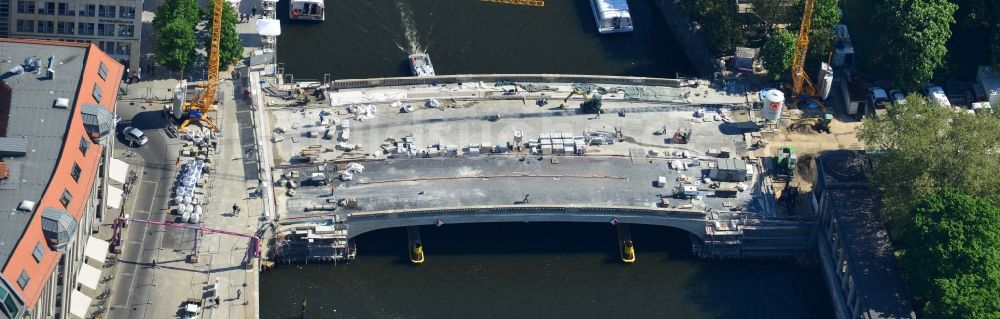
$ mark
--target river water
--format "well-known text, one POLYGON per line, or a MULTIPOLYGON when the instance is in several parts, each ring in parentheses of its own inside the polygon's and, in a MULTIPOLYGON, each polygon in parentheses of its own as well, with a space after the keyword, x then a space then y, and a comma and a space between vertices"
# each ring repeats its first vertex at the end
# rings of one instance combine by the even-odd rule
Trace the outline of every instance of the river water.
POLYGON ((388 229, 364 234, 357 238, 359 258, 349 265, 318 264, 312 265, 285 265, 261 275, 261 318, 300 318, 302 301, 307 300, 304 318, 718 318, 832 318, 830 299, 818 269, 779 261, 708 261, 692 256, 687 232, 665 227, 632 225, 632 232, 637 248, 637 262, 629 266, 619 262, 615 229, 609 224, 551 223, 504 223, 433 226, 422 227, 422 239, 425 245, 426 262, 419 266, 408 265, 405 229, 388 229))
MULTIPOLYGON (((358 236, 359 259, 349 265, 322 264, 282 266, 260 276, 261 318, 302 318, 302 300, 307 300, 304 318, 819 318, 832 318, 830 298, 818 268, 797 266, 785 261, 711 261, 692 257, 686 232, 666 227, 632 226, 639 259, 633 266, 619 263, 615 230, 608 224, 519 223, 509 224, 452 225, 422 228, 428 261, 422 266, 408 265, 405 229, 389 229, 358 236)), ((520 73, 558 73, 671 77, 694 72, 650 0, 629 0, 637 31, 628 35, 597 35, 589 5, 585 0, 548 0, 543 8, 486 3, 472 0, 328 0, 326 22, 315 24, 284 23, 278 49, 279 60, 296 79, 320 79, 326 73, 337 79, 410 75, 405 56, 415 51, 428 51, 439 74, 520 73)), ((283 2, 278 16, 288 16, 283 2)))
MULTIPOLYGON (((437 74, 534 73, 548 73, 674 77, 678 74, 693 74, 693 68, 673 37, 651 0, 629 1, 636 30, 632 34, 597 35, 593 14, 587 0, 547 0, 545 7, 537 7, 489 3, 472 0, 327 0, 327 21, 320 23, 283 23, 277 53, 287 72, 298 78, 321 79, 324 73, 335 79, 410 76, 407 57, 413 51, 425 51, 431 56, 437 74)), ((288 17, 283 1, 278 11, 279 17, 288 17)))

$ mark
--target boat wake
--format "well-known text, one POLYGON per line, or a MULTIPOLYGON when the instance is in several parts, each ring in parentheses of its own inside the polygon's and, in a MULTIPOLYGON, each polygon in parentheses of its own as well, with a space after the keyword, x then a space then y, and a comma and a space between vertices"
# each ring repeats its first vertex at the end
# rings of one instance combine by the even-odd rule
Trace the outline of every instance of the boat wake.
POLYGON ((400 17, 404 30, 404 36, 407 48, 397 42, 397 47, 406 52, 411 54, 415 53, 424 52, 419 41, 419 38, 413 18, 413 14, 408 5, 400 0, 396 0, 395 5, 399 11, 400 17))

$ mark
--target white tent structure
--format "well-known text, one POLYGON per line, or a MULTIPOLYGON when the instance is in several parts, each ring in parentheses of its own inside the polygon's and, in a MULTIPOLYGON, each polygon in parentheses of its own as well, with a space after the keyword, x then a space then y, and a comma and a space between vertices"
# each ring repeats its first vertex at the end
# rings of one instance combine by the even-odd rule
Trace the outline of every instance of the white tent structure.
POLYGON ((269 48, 274 48, 277 36, 281 34, 280 20, 264 18, 266 19, 260 19, 256 21, 257 33, 261 36, 262 48, 268 49, 269 48))

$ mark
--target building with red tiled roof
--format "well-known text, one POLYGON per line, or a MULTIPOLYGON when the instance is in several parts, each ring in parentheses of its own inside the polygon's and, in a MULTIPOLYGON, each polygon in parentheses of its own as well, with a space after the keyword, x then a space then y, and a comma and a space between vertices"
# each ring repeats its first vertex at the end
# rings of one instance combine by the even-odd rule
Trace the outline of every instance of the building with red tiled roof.
POLYGON ((77 282, 79 273, 86 265, 85 247, 95 241, 90 237, 103 215, 105 184, 113 142, 115 105, 124 67, 113 58, 91 44, 37 40, 0 39, 0 124, 0 168, 6 178, 0 178, 0 244, 0 318, 61 318, 82 317, 79 311, 71 312, 72 296, 85 295, 77 282))

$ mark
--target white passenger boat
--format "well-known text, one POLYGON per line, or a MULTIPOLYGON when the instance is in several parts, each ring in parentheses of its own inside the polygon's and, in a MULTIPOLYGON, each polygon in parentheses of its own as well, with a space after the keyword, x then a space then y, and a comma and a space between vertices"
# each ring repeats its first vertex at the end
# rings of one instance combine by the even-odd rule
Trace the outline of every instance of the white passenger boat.
POLYGON ((294 20, 317 21, 321 21, 325 20, 324 1, 322 0, 289 0, 289 17, 294 20))
POLYGON ((610 33, 633 32, 633 25, 628 6, 627 0, 590 0, 591 5, 595 18, 599 33, 603 34, 610 33))
POLYGON ((435 72, 432 64, 428 54, 424 53, 416 53, 409 56, 409 62, 414 76, 421 77, 435 76, 435 72))

